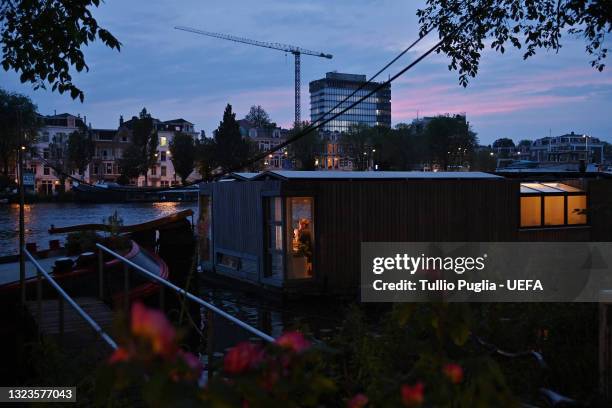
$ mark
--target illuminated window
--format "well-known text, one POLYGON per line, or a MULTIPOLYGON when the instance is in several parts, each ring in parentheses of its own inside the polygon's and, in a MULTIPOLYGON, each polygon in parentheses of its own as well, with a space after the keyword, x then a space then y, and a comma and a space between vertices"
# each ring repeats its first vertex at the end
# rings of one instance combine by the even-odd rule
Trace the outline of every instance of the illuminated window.
POLYGON ((564 209, 565 196, 544 196, 544 224, 548 226, 564 225, 564 216, 565 212, 564 209))
POLYGON ((584 191, 576 187, 560 183, 532 183, 521 183, 520 188, 521 195, 520 202, 520 227, 555 227, 569 225, 583 225, 587 224, 587 199, 584 191))
POLYGON ((521 199, 521 227, 526 227, 541 226, 541 197, 538 196, 534 197, 527 197, 523 196, 521 199))
POLYGON ((587 217, 584 211, 586 210, 587 206, 587 201, 585 195, 577 195, 573 196, 567 196, 567 214, 568 224, 586 224, 587 220, 587 217))
POLYGON ((160 139, 160 146, 163 147, 167 145, 167 137, 163 136, 161 136, 160 139))

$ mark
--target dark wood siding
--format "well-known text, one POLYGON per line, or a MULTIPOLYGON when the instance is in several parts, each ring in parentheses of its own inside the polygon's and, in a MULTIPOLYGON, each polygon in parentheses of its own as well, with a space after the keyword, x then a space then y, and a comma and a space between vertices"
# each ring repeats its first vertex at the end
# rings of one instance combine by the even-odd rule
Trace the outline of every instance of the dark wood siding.
POLYGON ((315 274, 328 289, 346 291, 356 289, 359 280, 360 242, 409 241, 511 241, 517 239, 518 219, 518 182, 501 180, 414 180, 392 181, 328 181, 288 182, 283 184, 283 195, 303 194, 310 191, 315 198, 315 225, 317 248, 315 260, 315 274))

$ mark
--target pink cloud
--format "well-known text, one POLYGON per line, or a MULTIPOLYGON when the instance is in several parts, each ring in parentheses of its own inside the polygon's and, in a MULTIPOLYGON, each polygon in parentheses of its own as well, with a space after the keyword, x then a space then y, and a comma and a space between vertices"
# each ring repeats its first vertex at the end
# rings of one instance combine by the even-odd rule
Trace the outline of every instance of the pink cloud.
POLYGON ((415 117, 418 109, 420 116, 447 113, 467 113, 469 117, 480 117, 520 111, 554 107, 589 100, 590 94, 563 95, 547 94, 568 86, 572 87, 606 85, 612 84, 612 76, 600 74, 586 69, 566 69, 529 76, 512 74, 504 76, 496 75, 494 81, 483 80, 473 83, 466 89, 456 84, 448 85, 439 84, 443 80, 441 75, 431 74, 419 77, 420 80, 404 80, 399 90, 394 90, 392 105, 394 122, 408 121, 415 117))

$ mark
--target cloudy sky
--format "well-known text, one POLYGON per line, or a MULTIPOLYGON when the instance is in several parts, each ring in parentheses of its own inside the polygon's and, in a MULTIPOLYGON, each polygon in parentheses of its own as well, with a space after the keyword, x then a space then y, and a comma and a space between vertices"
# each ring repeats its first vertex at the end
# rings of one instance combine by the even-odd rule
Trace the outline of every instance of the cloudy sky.
MULTIPOLYGON (((120 54, 95 44, 85 50, 90 72, 75 76, 75 81, 86 93, 85 103, 72 101, 68 96, 41 90, 33 91, 30 85, 20 84, 16 74, 1 72, 0 87, 27 94, 38 104, 41 113, 66 112, 85 115, 95 128, 116 128, 120 114, 129 119, 145 106, 154 116, 164 120, 182 117, 194 123, 209 135, 217 127, 226 103, 230 102, 241 118, 252 104, 261 104, 280 125, 289 126, 293 118, 293 55, 197 35, 172 29, 177 24, 265 41, 282 42, 333 54, 332 60, 302 56, 302 116, 309 113, 308 82, 321 77, 329 71, 372 74, 416 38, 418 28, 415 12, 422 1, 378 0, 241 1, 195 0, 172 1, 108 0, 94 13, 100 24, 111 31, 123 44, 120 54)), ((542 52, 525 62, 518 52, 502 55, 489 50, 482 59, 479 75, 466 90, 458 84, 457 73, 448 70, 446 57, 433 54, 392 85, 392 123, 409 122, 417 116, 464 112, 484 145, 500 137, 509 137, 517 140, 571 132, 586 133, 612 142, 612 69, 599 73, 591 68, 582 42, 567 37, 559 54, 542 52)), ((393 74, 427 47, 427 41, 397 63, 388 73, 393 74)))

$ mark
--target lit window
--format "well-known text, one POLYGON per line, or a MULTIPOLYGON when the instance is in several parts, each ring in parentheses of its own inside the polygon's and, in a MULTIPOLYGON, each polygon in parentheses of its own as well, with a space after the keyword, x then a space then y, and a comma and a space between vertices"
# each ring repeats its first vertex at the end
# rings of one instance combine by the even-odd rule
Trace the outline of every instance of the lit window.
POLYGON ((521 195, 520 202, 520 227, 552 227, 568 225, 583 225, 587 223, 587 199, 584 191, 572 186, 560 183, 521 183, 520 188, 521 195))
POLYGON ((565 199, 564 196, 544 196, 544 224, 549 226, 564 225, 564 203, 565 199))
POLYGON ((567 215, 568 220, 568 224, 586 224, 587 220, 587 216, 584 212, 587 207, 587 201, 585 195, 577 195, 573 196, 568 196, 567 215))
POLYGON ((163 136, 161 137, 160 138, 160 146, 163 147, 167 145, 167 137, 163 136))
POLYGON ((531 197, 527 197, 523 196, 520 201, 521 205, 521 227, 526 227, 541 226, 541 199, 539 196, 531 197))

